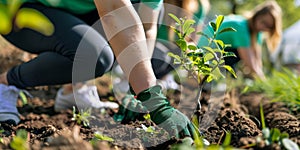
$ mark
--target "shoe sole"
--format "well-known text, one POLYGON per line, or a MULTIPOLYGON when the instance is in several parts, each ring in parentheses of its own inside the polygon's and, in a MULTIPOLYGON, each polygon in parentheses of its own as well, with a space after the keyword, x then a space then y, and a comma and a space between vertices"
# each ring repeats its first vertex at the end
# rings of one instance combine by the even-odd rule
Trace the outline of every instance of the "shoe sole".
POLYGON ((16 125, 20 122, 19 114, 10 112, 0 112, 0 122, 2 123, 6 123, 16 125))

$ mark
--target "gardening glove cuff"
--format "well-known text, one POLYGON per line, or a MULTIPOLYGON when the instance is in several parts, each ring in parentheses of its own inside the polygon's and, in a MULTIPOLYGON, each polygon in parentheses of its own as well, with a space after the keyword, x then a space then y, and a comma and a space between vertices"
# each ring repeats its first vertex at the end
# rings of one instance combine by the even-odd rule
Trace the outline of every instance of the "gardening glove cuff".
POLYGON ((142 103, 147 109, 150 112, 151 120, 158 125, 163 128, 171 134, 171 136, 182 137, 188 136, 192 136, 195 132, 196 130, 188 118, 183 114, 176 109, 172 107, 166 98, 163 94, 162 89, 159 85, 157 85, 145 90, 138 94, 137 99, 141 101, 142 103))
POLYGON ((143 105, 144 106, 145 106, 150 113, 151 119, 157 124, 159 124, 167 119, 171 116, 174 109, 169 103, 166 97, 163 95, 161 86, 157 85, 157 86, 150 87, 150 88, 143 91, 137 95, 137 99, 141 101, 143 105), (160 114, 164 111, 163 115, 161 115, 160 114), (158 115, 159 115, 161 116, 155 116, 158 115))

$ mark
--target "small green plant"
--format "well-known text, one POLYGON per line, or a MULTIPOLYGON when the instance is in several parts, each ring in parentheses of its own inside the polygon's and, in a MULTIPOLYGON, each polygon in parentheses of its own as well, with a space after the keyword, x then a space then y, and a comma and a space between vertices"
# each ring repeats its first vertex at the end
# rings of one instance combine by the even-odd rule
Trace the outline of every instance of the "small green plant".
POLYGON ((90 142, 92 145, 96 145, 96 142, 99 141, 104 141, 113 142, 114 140, 114 139, 105 135, 98 131, 94 133, 94 136, 90 142))
POLYGON ((80 112, 76 113, 76 109, 74 105, 73 108, 73 118, 70 120, 76 121, 76 123, 80 125, 82 124, 86 127, 88 127, 90 125, 89 122, 90 124, 89 119, 91 119, 95 117, 91 115, 91 108, 90 108, 86 110, 81 110, 80 112))
POLYGON ((195 142, 194 146, 192 146, 189 144, 185 144, 184 142, 181 144, 174 145, 172 148, 172 150, 236 150, 236 148, 234 148, 230 145, 231 141, 231 134, 230 132, 226 132, 225 138, 222 144, 223 145, 218 144, 214 144, 208 145, 203 144, 203 142, 202 138, 196 138, 194 142, 195 142))
MULTIPOLYGON (((136 130, 142 133, 146 133, 155 134, 160 132, 157 132, 154 126, 147 126, 149 127, 145 126, 147 125, 141 124, 141 128, 137 127, 139 128, 135 128, 138 129, 136 130)), ((149 113, 146 114, 142 117, 146 120, 145 121, 155 124, 151 119, 151 117, 149 113)))
POLYGON ((281 132, 279 129, 275 128, 270 129, 267 127, 266 126, 264 117, 263 106, 261 101, 260 107, 260 111, 262 128, 262 133, 263 133, 262 137, 257 137, 257 142, 255 143, 259 143, 262 141, 268 146, 274 143, 276 143, 282 147, 288 150, 299 150, 299 148, 296 143, 289 139, 289 134, 285 132, 281 132))
POLYGON ((174 64, 180 65, 183 68, 188 71, 188 74, 198 82, 199 88, 196 99, 198 103, 198 108, 201 109, 201 105, 200 100, 203 89, 206 83, 219 79, 221 77, 225 78, 225 76, 221 70, 224 69, 228 71, 235 77, 236 77, 235 71, 229 66, 225 64, 224 57, 230 57, 235 56, 234 53, 225 51, 226 48, 231 45, 226 44, 221 40, 216 39, 217 35, 227 32, 232 31, 237 31, 232 27, 220 29, 221 25, 224 19, 224 15, 218 15, 215 22, 210 22, 210 26, 212 27, 213 31, 213 36, 211 37, 203 32, 196 32, 201 35, 208 40, 208 45, 197 47, 195 44, 187 42, 186 38, 192 33, 196 31, 192 26, 196 21, 189 19, 179 18, 172 14, 168 14, 176 23, 176 27, 171 27, 178 36, 176 43, 181 50, 180 56, 173 53, 172 52, 168 53, 169 56, 174 58, 174 64))
POLYGON ((14 136, 10 144, 10 147, 15 150, 29 150, 29 145, 27 141, 28 141, 28 132, 24 129, 19 129, 21 130, 17 130, 16 135, 17 136, 14 136))
POLYGON ((26 8, 20 8, 22 1, 20 0, 1 0, 0 3, 0 19, 1 17, 0 26, 0 34, 8 34, 13 28, 13 24, 20 29, 25 28, 30 28, 39 32, 45 35, 51 35, 54 31, 54 25, 50 22, 48 18, 38 11, 34 9, 26 8))
POLYGON ((209 82, 214 79, 218 79, 219 76, 226 77, 221 73, 220 68, 224 68, 231 73, 236 77, 234 70, 229 66, 224 64, 224 57, 236 56, 231 52, 226 52, 225 49, 231 45, 224 44, 222 40, 216 39, 217 35, 230 31, 236 31, 232 28, 228 28, 220 29, 220 27, 225 17, 221 15, 217 16, 216 23, 210 22, 211 27, 212 27, 214 32, 212 37, 210 37, 206 34, 202 32, 196 32, 201 35, 208 39, 209 42, 207 46, 198 47, 194 44, 188 43, 186 39, 191 33, 195 32, 195 29, 191 26, 196 22, 193 20, 181 18, 179 19, 174 15, 169 13, 169 16, 173 18, 176 22, 177 27, 171 27, 178 36, 178 40, 175 40, 177 44, 182 51, 180 56, 170 52, 169 55, 174 58, 174 63, 180 65, 189 72, 192 77, 197 80, 199 84, 203 83, 205 81, 209 82))

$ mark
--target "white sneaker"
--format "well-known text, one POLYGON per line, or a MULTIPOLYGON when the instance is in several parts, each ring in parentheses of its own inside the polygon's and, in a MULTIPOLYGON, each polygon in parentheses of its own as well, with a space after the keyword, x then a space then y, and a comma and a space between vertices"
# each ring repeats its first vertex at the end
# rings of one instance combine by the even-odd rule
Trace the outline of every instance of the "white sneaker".
POLYGON ((161 85, 163 89, 169 89, 176 90, 180 90, 180 87, 175 80, 173 75, 172 74, 168 74, 163 80, 160 80, 159 84, 161 85))
POLYGON ((2 84, 0 84, 0 122, 4 122, 11 123, 17 125, 20 121, 19 114, 16 106, 20 90, 14 86, 9 86, 2 84))
POLYGON ((75 106, 80 110, 85 110, 91 107, 94 108, 108 108, 115 109, 119 107, 120 106, 116 103, 112 102, 106 102, 100 101, 100 99, 98 95, 97 88, 96 86, 90 86, 84 85, 73 93, 65 95, 61 94, 63 93, 63 89, 61 88, 58 92, 56 97, 55 102, 54 108, 56 112, 68 109, 72 109, 74 105, 75 106))

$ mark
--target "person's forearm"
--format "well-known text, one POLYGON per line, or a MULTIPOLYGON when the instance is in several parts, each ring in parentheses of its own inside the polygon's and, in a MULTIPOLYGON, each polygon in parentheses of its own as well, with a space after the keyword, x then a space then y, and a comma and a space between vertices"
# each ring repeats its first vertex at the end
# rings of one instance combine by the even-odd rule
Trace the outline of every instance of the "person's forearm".
POLYGON ((145 34, 147 41, 148 50, 151 56, 152 56, 156 40, 157 32, 157 24, 160 9, 156 10, 155 10, 149 7, 142 3, 141 2, 138 12, 140 17, 143 24, 144 30, 145 30, 145 34))
POLYGON ((249 67, 250 71, 258 76, 259 78, 264 79, 265 77, 263 71, 262 66, 259 65, 259 63, 256 58, 252 50, 250 49, 239 49, 238 52, 241 59, 246 66, 249 67))

